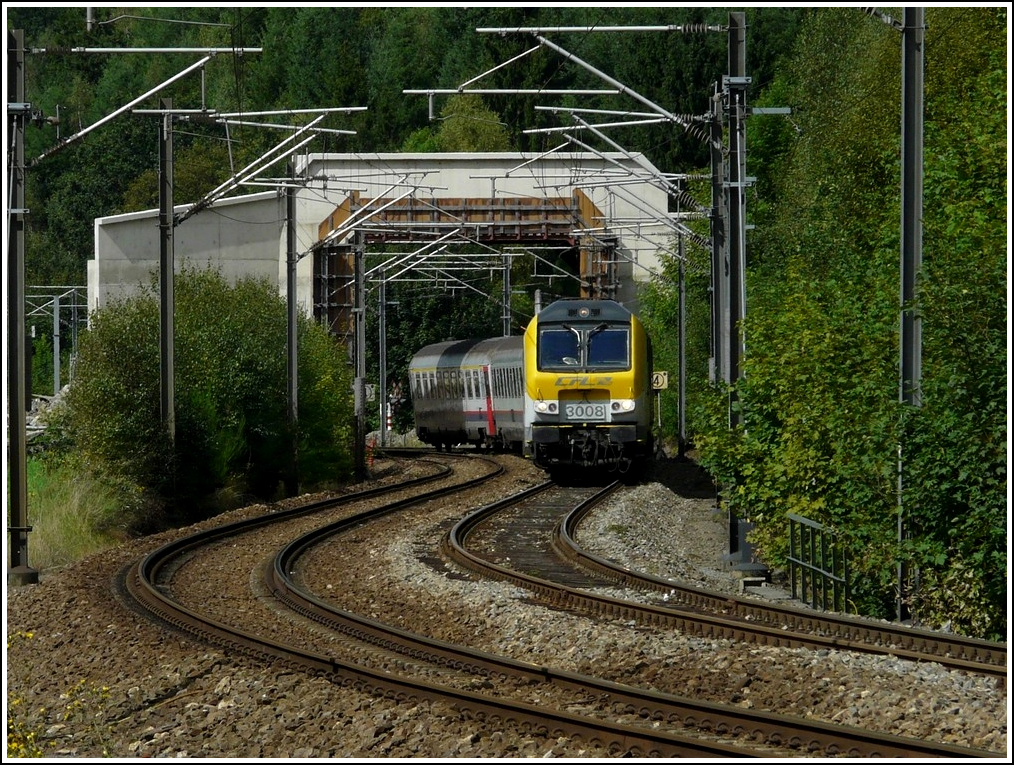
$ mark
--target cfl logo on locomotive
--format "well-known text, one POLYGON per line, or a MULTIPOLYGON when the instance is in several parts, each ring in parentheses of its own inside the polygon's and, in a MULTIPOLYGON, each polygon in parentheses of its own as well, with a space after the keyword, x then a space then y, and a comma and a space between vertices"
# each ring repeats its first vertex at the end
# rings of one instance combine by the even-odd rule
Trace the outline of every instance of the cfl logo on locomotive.
POLYGON ((589 376, 558 376, 555 383, 556 387, 576 387, 593 385, 598 386, 607 386, 611 384, 613 379, 611 376, 590 378, 589 376))

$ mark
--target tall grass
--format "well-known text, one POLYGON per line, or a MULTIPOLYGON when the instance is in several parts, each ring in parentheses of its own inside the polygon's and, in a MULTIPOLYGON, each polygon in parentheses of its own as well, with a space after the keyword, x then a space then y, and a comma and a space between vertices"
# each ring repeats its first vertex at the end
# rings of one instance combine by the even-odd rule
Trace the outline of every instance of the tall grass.
POLYGON ((33 528, 28 537, 28 564, 38 571, 67 565, 91 554, 112 546, 122 540, 113 533, 103 530, 105 520, 117 516, 118 502, 115 491, 90 478, 81 478, 70 466, 30 457, 27 464, 28 498, 28 525, 33 528))

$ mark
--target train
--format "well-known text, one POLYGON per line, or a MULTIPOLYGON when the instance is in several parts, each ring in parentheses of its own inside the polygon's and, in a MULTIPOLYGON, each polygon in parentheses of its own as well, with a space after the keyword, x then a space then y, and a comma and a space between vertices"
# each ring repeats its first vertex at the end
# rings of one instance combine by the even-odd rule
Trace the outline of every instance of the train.
POLYGON ((529 322, 523 336, 447 341, 424 346, 413 355, 408 370, 417 438, 439 450, 470 443, 478 449, 512 451, 523 455, 548 472, 601 468, 623 472, 651 460, 654 453, 651 340, 638 316, 615 300, 564 298, 547 305, 529 322))

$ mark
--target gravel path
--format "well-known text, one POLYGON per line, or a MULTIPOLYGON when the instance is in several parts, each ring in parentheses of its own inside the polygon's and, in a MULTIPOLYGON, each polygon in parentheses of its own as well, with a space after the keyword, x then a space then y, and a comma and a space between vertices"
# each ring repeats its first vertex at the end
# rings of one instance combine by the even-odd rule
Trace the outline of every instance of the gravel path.
MULTIPOLYGON (((190 529, 145 538, 104 552, 58 571, 43 571, 39 585, 7 589, 7 714, 42 732, 45 755, 63 757, 347 757, 351 758, 602 757, 603 752, 517 730, 491 730, 440 704, 401 704, 288 671, 261 666, 157 628, 122 604, 112 585, 118 572, 148 552, 190 529)), ((438 514, 421 514, 388 543, 358 548, 355 568, 368 574, 353 580, 350 568, 339 573, 344 603, 368 601, 378 614, 410 619, 413 612, 439 613, 432 630, 480 648, 576 671, 613 676, 694 697, 987 749, 1002 757, 1007 751, 1007 688, 929 664, 916 667, 893 659, 845 653, 763 648, 683 637, 555 612, 526 602, 524 594, 498 583, 475 583, 418 556, 438 534, 438 514)), ((691 480, 685 464, 671 463, 647 479, 630 494, 595 515, 593 525, 578 538, 599 554, 660 575, 738 593, 739 582, 722 563, 728 536, 706 484, 691 480)), ((519 487, 543 478, 524 461, 507 458, 519 487)), ((230 513, 207 524, 218 525, 236 517, 230 513)))

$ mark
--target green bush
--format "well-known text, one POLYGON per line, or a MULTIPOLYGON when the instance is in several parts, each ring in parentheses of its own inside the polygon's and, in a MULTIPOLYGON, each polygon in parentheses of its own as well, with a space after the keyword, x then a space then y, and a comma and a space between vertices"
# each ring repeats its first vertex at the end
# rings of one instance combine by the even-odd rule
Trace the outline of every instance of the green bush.
POLYGON ((853 8, 826 8, 811 13, 771 92, 792 109, 799 133, 771 135, 751 157, 765 163, 761 226, 750 232, 743 377, 735 384, 742 426, 730 430, 723 414, 727 391, 715 391, 702 407, 704 430, 696 435, 702 463, 714 474, 731 509, 754 524, 750 540, 771 566, 786 563, 787 512, 808 517, 836 534, 848 556, 854 609, 871 616, 895 615, 899 564, 908 572, 905 595, 914 620, 983 638, 1006 634, 1006 410, 1007 94, 1005 9, 927 8, 924 155, 923 258, 917 305, 922 321, 921 407, 899 403, 900 37, 887 26, 862 19, 853 8))
POLYGON ((243 279, 230 286, 217 271, 183 267, 175 278, 175 439, 171 438, 160 411, 159 298, 154 283, 135 296, 116 301, 94 313, 88 330, 81 335, 77 371, 58 420, 66 446, 72 446, 81 467, 114 481, 134 503, 135 523, 142 526, 164 510, 183 520, 202 517, 217 506, 216 492, 227 488, 234 494, 270 499, 289 489, 346 479, 351 472, 351 385, 345 354, 324 328, 301 316, 298 323, 299 379, 297 433, 293 434, 288 419, 286 348, 287 309, 275 288, 268 280, 243 279), (298 443, 299 459, 293 462, 293 442, 298 443), (298 481, 291 481, 293 464, 298 465, 298 481))

